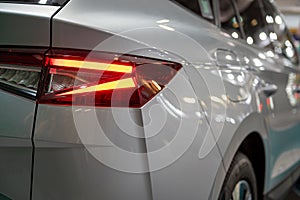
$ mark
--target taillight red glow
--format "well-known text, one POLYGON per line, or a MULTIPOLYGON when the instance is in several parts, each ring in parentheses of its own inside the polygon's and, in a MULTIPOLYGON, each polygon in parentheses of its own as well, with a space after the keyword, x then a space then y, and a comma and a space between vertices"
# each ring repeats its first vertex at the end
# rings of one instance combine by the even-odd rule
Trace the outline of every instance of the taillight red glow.
POLYGON ((69 95, 91 92, 103 91, 108 90, 112 90, 126 88, 132 88, 136 86, 132 78, 125 78, 127 79, 118 80, 105 83, 97 84, 99 85, 85 87, 67 92, 59 94, 58 95, 58 96, 69 95))
POLYGON ((76 68, 86 69, 95 70, 101 70, 125 73, 131 73, 132 71, 132 66, 122 65, 107 63, 94 62, 84 61, 73 60, 61 59, 50 58, 49 63, 50 61, 50 65, 55 66, 67 67, 76 68))
POLYGON ((110 53, 79 51, 71 51, 56 49, 50 52, 46 57, 45 66, 45 85, 43 93, 39 99, 39 103, 69 105, 81 105, 111 107, 141 107, 162 90, 165 86, 175 75, 182 66, 177 63, 169 62, 153 59, 128 55, 118 55, 110 53))

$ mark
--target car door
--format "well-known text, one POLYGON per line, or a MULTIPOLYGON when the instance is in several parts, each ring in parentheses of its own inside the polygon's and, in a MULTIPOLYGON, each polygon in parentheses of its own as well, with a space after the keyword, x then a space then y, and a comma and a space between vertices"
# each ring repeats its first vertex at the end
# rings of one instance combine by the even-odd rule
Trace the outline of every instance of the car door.
POLYGON ((274 53, 274 61, 279 64, 273 67, 278 70, 278 65, 282 66, 282 72, 278 78, 275 77, 270 73, 272 81, 280 81, 278 87, 278 94, 274 94, 274 105, 271 113, 272 117, 269 117, 271 136, 272 163, 273 167, 270 175, 271 177, 271 185, 274 185, 283 180, 299 164, 300 156, 300 137, 299 133, 300 129, 300 120, 299 105, 300 107, 299 89, 300 79, 299 62, 296 49, 294 47, 292 38, 289 33, 286 25, 281 15, 274 5, 269 1, 263 1, 265 21, 269 31, 269 37, 268 37, 272 44, 272 50, 274 53))
MULTIPOLYGON (((265 122, 270 128, 267 136, 269 140, 265 141, 267 165, 265 189, 262 181, 258 183, 261 190, 268 191, 286 178, 290 174, 297 164, 297 147, 300 140, 298 138, 298 127, 297 94, 297 81, 299 76, 297 71, 294 66, 288 58, 275 52, 273 48, 273 42, 270 37, 274 36, 266 25, 267 18, 264 14, 263 0, 250 0, 244 1, 230 0, 219 1, 220 13, 220 27, 225 37, 221 40, 217 38, 214 43, 211 42, 207 51, 212 53, 218 67, 198 67, 198 71, 205 77, 211 76, 213 78, 206 78, 206 82, 212 89, 210 92, 211 101, 208 99, 202 103, 207 110, 209 121, 218 143, 221 152, 224 157, 225 167, 228 167, 231 161, 226 156, 227 145, 232 138, 239 125, 252 113, 259 117, 263 116, 267 120, 257 118, 255 126, 249 130, 265 130, 265 122), (215 78, 216 74, 221 75, 224 85, 223 89, 221 83, 217 83, 215 78), (230 100, 225 102, 224 98, 230 100), (213 74, 214 69, 217 72, 213 74)), ((250 123, 246 127, 255 125, 250 123)), ((210 36, 205 38, 213 37, 213 32, 210 36)), ((231 151, 233 155, 236 151, 231 151)))
POLYGON ((38 1, 30 1, 30 4, 20 1, 0 1, 0 99, 0 197, 13 199, 30 199, 32 164, 33 149, 32 136, 34 125, 34 119, 36 107, 36 99, 40 73, 42 68, 44 51, 49 48, 50 42, 50 18, 59 7, 42 4, 38 5, 38 1))
POLYGON ((299 160, 299 146, 300 142, 299 137, 299 115, 297 109, 299 105, 299 101, 297 88, 299 84, 299 71, 295 66, 298 62, 297 56, 284 23, 282 17, 268 0, 258 0, 240 1, 236 0, 237 7, 242 21, 242 25, 245 36, 245 39, 249 46, 253 46, 252 52, 258 52, 256 57, 245 55, 250 61, 248 64, 252 69, 253 74, 258 84, 257 91, 258 102, 261 110, 259 110, 265 117, 269 131, 270 165, 266 172, 267 184, 270 190, 290 175, 299 160))

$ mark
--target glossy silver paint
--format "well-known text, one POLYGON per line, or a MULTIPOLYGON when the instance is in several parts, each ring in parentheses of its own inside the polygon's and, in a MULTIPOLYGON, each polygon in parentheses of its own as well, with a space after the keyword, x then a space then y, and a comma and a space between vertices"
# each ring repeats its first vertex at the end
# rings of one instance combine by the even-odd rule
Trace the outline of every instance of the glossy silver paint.
POLYGON ((0 176, 2 177, 0 181, 1 193, 14 199, 29 199, 30 186, 31 180, 31 158, 33 149, 32 148, 31 138, 34 115, 35 103, 32 102, 26 99, 20 98, 6 92, 0 91, 1 103, 0 109, 1 111, 0 119, 1 123, 0 134, 0 146, 1 144, 0 153, 1 160, 0 171, 0 176), (15 108, 16 110, 12 112, 15 108))
POLYGON ((41 47, 49 46, 50 40, 50 19, 53 14, 58 10, 59 6, 53 6, 22 4, 4 3, 0 3, 0 15, 1 19, 0 24, 2 31, 0 31, 0 45, 37 46, 43 46, 41 47))
MULTIPOLYGON (((184 67, 162 92, 140 109, 130 109, 130 120, 125 120, 128 116, 128 110, 121 108, 99 108, 38 105, 33 140, 35 147, 33 173, 32 199, 217 199, 230 164, 235 154, 242 143, 249 135, 255 133, 260 137, 264 145, 266 160, 266 167, 264 193, 268 192, 287 177, 299 164, 300 138, 299 140, 300 102, 288 94, 299 85, 299 69, 280 57, 269 58, 263 49, 251 47, 241 40, 235 40, 212 24, 167 0, 118 0, 110 1, 84 0, 70 0, 52 19, 52 47, 84 49, 133 54, 183 63, 184 67), (91 152, 94 148, 109 152, 110 147, 103 146, 96 137, 103 130, 116 145, 130 152, 147 152, 146 156, 125 160, 122 155, 112 151, 112 157, 123 163, 130 163, 124 167, 129 173, 116 170, 97 160, 91 152), (101 125, 101 131, 90 122, 90 114, 94 111, 101 125), (120 121, 126 121, 122 124, 132 134, 144 137, 134 138, 126 135, 120 127, 120 121), (79 131, 75 119, 77 115, 81 116, 80 121, 83 125, 80 130, 84 132, 86 142, 79 131), (176 155, 176 149, 182 146, 186 147, 184 153, 176 155), (159 155, 155 155, 155 150, 162 148, 165 144, 167 148, 159 155), (162 168, 158 166, 167 160, 175 160, 162 168), (157 133, 156 129, 164 119, 168 119, 157 133), (139 174, 130 172, 132 165, 139 174), (151 113, 157 121, 151 122, 151 113), (188 137, 194 137, 191 143, 188 137), (229 61, 226 56, 233 58, 229 61), (160 109, 151 110, 155 107, 160 109)), ((1 4, 0 15, 13 20, 20 21, 19 31, 26 23, 21 20, 29 19, 27 30, 40 30, 35 34, 13 35, 0 31, 0 45, 50 46, 50 18, 59 7, 27 5, 34 11, 18 10, 22 5, 1 4)), ((1 96, 1 105, 8 108, 4 98, 12 99, 25 105, 14 114, 19 116, 14 120, 6 119, 13 122, 12 126, 22 126, 22 133, 17 131, 9 132, 11 126, 6 126, 3 136, 23 136, 30 141, 35 102, 15 97, 3 92, 1 96)), ((27 160, 20 164, 25 172, 24 184, 30 182, 28 177, 31 160, 30 152, 27 160)), ((17 187, 13 191, 2 190, 5 184, 0 184, 1 192, 17 199, 21 192, 17 187)), ((0 20, 10 30, 16 32, 8 22, 0 20)), ((13 157, 22 155, 15 153, 9 153, 13 157)), ((31 143, 27 142, 25 146, 31 149, 31 143)), ((1 124, 4 119, 1 111, 1 124)), ((11 178, 11 174, 7 174, 6 178, 11 178)), ((4 166, 3 173, 8 166, 4 166)))
MULTIPOLYGON (((30 199, 31 176, 33 147, 31 139, 32 137, 34 117, 36 104, 34 101, 0 90, 0 124, 0 159, 1 157, 0 174, 1 178, 0 183, 1 193, 13 199, 30 199)), ((49 46, 50 38, 50 17, 54 14, 58 7, 31 5, 0 3, 0 25, 1 29, 0 34, 0 45, 3 46, 17 45, 22 46, 49 46)))
MULTIPOLYGON (((193 65, 185 68, 197 95, 198 100, 207 114, 207 118, 218 144, 227 171, 234 155, 242 141, 251 133, 259 133, 265 146, 267 159, 266 164, 267 168, 265 189, 266 193, 286 177, 280 173, 273 173, 284 168, 287 175, 300 160, 294 157, 288 164, 279 160, 286 156, 280 156, 288 151, 296 152, 299 147, 298 139, 289 140, 290 137, 297 137, 296 127, 299 122, 298 110, 279 100, 275 108, 288 113, 284 116, 274 116, 275 112, 264 103, 262 112, 258 108, 257 101, 266 102, 267 98, 261 85, 270 82, 280 87, 273 98, 288 100, 285 91, 287 80, 287 74, 284 80, 275 78, 270 73, 288 74, 290 70, 282 65, 282 58, 268 58, 263 50, 253 48, 245 43, 235 40, 215 27, 168 1, 132 1, 96 2, 83 4, 74 0, 68 4, 54 17, 53 28, 53 46, 60 47, 80 48, 89 49, 105 47, 108 51, 117 52, 130 52, 134 49, 143 48, 143 44, 148 47, 161 49, 177 55, 193 65), (278 136, 272 133, 267 134, 266 123, 273 129, 273 122, 281 127, 280 132, 286 136, 278 136), (86 28, 82 33, 89 38, 88 42, 79 38, 79 35, 66 36, 77 30, 83 23, 86 28), (274 140, 278 137, 284 137, 288 139, 281 145, 270 146, 266 139, 274 140), (229 74, 244 77, 240 84, 230 82, 226 77, 229 74), (229 61, 221 58, 229 55, 235 57, 236 61, 232 63, 225 63, 229 61), (119 43, 112 47, 104 43, 113 39, 119 43), (164 19, 169 20, 165 25, 171 29, 161 26, 158 22, 164 19), (123 8, 110 14, 110 10, 115 10, 116 5, 123 8), (91 15, 86 15, 80 10, 89 10, 91 15), (285 119, 284 124, 277 122, 281 119, 285 119), (219 118, 226 112, 223 121, 219 118), (263 64, 264 70, 260 68, 259 62, 263 64), (270 80, 261 74, 271 77, 270 80), (285 145, 291 142, 298 143, 285 145), (220 87, 224 82, 224 88, 220 87), (249 60, 248 64, 244 60, 249 60), (293 115, 292 119, 288 116, 293 115)), ((214 185, 213 199, 216 198, 222 184, 222 181, 214 185)), ((156 182, 154 178, 151 182, 155 192, 156 185, 163 190, 160 186, 161 179, 156 182)), ((181 172, 189 171, 188 167, 181 167, 181 172)), ((173 187, 175 181, 171 181, 166 187, 173 187)), ((171 194, 162 197, 174 198, 171 194)), ((153 198, 160 199, 160 193, 153 198)), ((133 52, 139 55, 139 50, 133 52)))

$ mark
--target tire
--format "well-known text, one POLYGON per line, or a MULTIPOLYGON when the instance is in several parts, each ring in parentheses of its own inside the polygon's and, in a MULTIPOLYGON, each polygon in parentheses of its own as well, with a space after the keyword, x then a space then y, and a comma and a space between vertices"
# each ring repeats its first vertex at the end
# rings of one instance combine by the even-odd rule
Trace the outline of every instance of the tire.
POLYGON ((240 152, 238 152, 234 158, 227 173, 219 198, 219 200, 257 200, 258 198, 257 187, 256 177, 251 163, 247 156, 240 152), (239 192, 242 191, 244 192, 239 192))

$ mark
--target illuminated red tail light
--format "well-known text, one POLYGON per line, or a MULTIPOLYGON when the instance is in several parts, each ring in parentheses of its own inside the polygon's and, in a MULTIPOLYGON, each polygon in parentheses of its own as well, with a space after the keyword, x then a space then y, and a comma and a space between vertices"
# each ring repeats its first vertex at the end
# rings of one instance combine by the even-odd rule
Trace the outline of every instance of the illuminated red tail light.
POLYGON ((121 55, 110 53, 81 51, 73 50, 75 51, 56 49, 51 51, 46 55, 45 64, 45 83, 43 93, 39 99, 39 103, 69 105, 81 105, 111 107, 141 107, 162 90, 165 86, 175 75, 182 66, 177 63, 128 55, 121 55))

